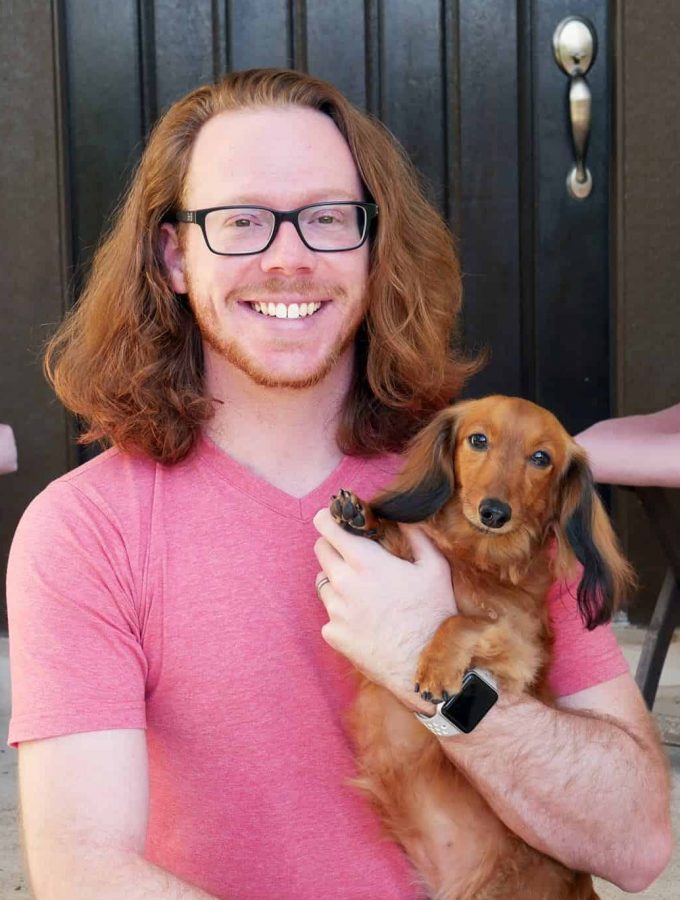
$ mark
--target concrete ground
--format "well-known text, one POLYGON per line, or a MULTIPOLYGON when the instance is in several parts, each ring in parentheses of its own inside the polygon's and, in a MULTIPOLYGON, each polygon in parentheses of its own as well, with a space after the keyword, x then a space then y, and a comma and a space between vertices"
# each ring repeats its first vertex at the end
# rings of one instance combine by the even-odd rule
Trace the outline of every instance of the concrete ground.
MULTIPOLYGON (((16 751, 7 747, 6 740, 10 706, 8 651, 8 639, 0 637, 0 900, 32 896, 23 869, 18 835, 16 805, 16 751)), ((664 669, 654 711, 668 739, 675 743, 666 745, 672 768, 673 788, 673 821, 676 844, 680 835, 680 633, 671 645, 664 669)), ((678 900, 680 896, 680 850, 676 849, 672 861, 661 877, 647 890, 634 896, 653 900, 678 900)), ((617 626, 619 641, 633 673, 640 653, 643 632, 632 627, 617 626)), ((597 888, 602 900, 612 900, 632 896, 605 882, 597 880, 597 888)), ((640 840, 645 841, 645 836, 640 834, 640 840)))

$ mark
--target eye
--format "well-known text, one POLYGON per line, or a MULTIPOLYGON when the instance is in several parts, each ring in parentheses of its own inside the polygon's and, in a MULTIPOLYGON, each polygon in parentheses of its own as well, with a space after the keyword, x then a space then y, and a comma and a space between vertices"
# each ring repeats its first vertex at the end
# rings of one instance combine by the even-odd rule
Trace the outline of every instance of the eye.
POLYGON ((543 468, 550 466, 552 462, 550 455, 546 451, 538 450, 530 457, 529 461, 536 467, 543 468))
POLYGON ((310 226, 339 227, 344 225, 344 219, 346 214, 340 209, 328 207, 310 209, 308 216, 303 217, 303 221, 310 226))
POLYGON ((468 441, 470 445, 476 450, 486 450, 488 447, 488 441, 487 436, 481 433, 473 433, 468 437, 468 441))
POLYGON ((262 217, 255 211, 251 212, 239 210, 228 215, 224 214, 220 219, 217 212, 211 213, 210 223, 211 227, 217 227, 218 223, 220 228, 231 229, 248 229, 252 227, 262 227, 264 223, 262 217))

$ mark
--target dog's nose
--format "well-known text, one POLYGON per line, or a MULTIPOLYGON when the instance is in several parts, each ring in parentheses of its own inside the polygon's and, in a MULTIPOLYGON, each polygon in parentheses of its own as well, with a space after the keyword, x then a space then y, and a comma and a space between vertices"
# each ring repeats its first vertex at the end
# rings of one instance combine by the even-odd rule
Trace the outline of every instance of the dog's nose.
POLYGON ((510 520, 512 515, 512 511, 510 506, 504 502, 496 498, 486 498, 479 504, 479 513, 481 522, 486 526, 490 528, 500 528, 510 520))

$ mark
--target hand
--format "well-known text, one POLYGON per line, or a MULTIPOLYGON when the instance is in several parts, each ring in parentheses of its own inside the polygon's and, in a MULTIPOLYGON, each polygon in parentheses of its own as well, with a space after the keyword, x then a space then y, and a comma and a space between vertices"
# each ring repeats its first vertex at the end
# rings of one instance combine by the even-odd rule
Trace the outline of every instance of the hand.
POLYGON ((400 525, 412 546, 414 563, 393 556, 376 542, 344 531, 333 519, 328 509, 324 508, 315 515, 313 523, 321 535, 313 547, 323 572, 317 575, 317 584, 323 574, 331 580, 322 586, 319 594, 330 619, 321 632, 324 640, 371 680, 387 688, 411 708, 430 713, 433 705, 421 700, 414 690, 417 664, 421 652, 443 620, 456 613, 451 573, 447 560, 416 525, 400 525))

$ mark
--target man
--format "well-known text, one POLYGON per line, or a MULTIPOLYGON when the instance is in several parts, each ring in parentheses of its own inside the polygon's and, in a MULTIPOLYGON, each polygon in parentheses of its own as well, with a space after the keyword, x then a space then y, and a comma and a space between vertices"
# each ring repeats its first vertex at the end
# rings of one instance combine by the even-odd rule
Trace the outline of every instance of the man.
MULTIPOLYGON (((447 349, 459 302, 457 265, 446 227, 421 196, 407 164, 384 130, 351 107, 333 87, 298 73, 255 69, 200 89, 171 108, 154 132, 117 223, 100 250, 81 302, 49 349, 47 366, 62 400, 89 424, 88 439, 105 438, 116 446, 53 484, 29 506, 13 544, 9 581, 14 704, 9 741, 18 746, 23 833, 36 897, 325 898, 414 898, 421 895, 403 853, 382 837, 377 820, 361 796, 346 784, 354 769, 342 718, 354 695, 350 662, 386 686, 414 711, 434 712, 413 693, 414 660, 440 621, 456 610, 448 566, 415 526, 408 529, 417 562, 407 563, 336 527, 325 507, 340 485, 368 496, 391 479, 400 465, 394 451, 456 393, 471 366, 447 349)), ((669 856, 668 787, 663 757, 643 704, 607 629, 583 634, 568 596, 555 594, 559 709, 549 709, 528 698, 502 697, 475 734, 442 742, 447 752, 518 834, 570 865, 597 872, 634 891, 651 882, 669 856), (579 667, 564 658, 578 652, 579 667)), ((465 866, 452 848, 451 866, 465 866)))

